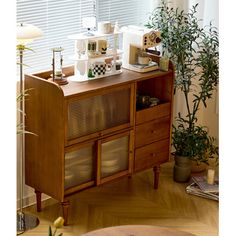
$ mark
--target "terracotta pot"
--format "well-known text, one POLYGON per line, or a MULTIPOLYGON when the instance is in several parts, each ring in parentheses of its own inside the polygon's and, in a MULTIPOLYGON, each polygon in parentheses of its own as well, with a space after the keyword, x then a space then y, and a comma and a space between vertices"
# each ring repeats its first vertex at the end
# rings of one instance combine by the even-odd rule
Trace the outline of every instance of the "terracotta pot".
POLYGON ((197 173, 202 172, 206 170, 207 164, 203 163, 204 162, 197 163, 197 162, 192 160, 191 163, 192 167, 191 165, 191 172, 193 173, 197 173))
POLYGON ((175 156, 175 161, 173 177, 174 181, 179 182, 188 182, 191 175, 191 168, 192 164, 190 159, 189 157, 179 156, 175 156))

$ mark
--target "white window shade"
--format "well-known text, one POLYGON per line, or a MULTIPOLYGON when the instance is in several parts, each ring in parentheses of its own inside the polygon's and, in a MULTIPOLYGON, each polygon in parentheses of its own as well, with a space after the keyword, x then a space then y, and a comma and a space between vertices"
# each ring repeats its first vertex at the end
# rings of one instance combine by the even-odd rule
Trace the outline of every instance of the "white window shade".
POLYGON ((40 28, 43 32, 43 37, 34 41, 27 46, 36 52, 27 51, 23 62, 30 67, 26 66, 24 70, 26 73, 30 73, 42 70, 51 69, 52 57, 52 53, 51 48, 62 46, 60 47, 64 48, 63 55, 63 66, 75 63, 69 59, 69 55, 73 55, 74 51, 74 42, 66 37, 72 34, 83 32, 87 30, 82 28, 82 17, 95 16, 96 10, 96 0, 21 0, 17 0, 17 23, 30 23, 40 28))
MULTIPOLYGON (((129 25, 144 26, 146 22, 147 24, 148 19, 148 15, 150 14, 152 7, 153 0, 97 0, 97 20, 100 21, 110 21, 113 25, 117 22, 120 27, 129 25)), ((109 38, 109 43, 113 48, 113 42, 112 38, 110 40, 109 38)), ((119 47, 122 47, 122 41, 120 37, 119 42, 119 47)))
POLYGON ((152 1, 154 0, 97 0, 98 4, 97 7, 98 21, 104 21, 108 20, 115 24, 117 20, 120 26, 133 25, 143 26, 147 22, 148 18, 148 14, 152 11, 152 1))
POLYGON ((68 35, 74 34, 88 31, 82 27, 82 18, 87 17, 96 16, 97 21, 109 20, 114 24, 117 20, 120 26, 131 25, 144 25, 147 21, 149 12, 151 12, 152 0, 17 0, 17 23, 25 23, 32 24, 40 28, 43 32, 43 36, 27 46, 36 52, 26 51, 24 58, 24 64, 30 66, 24 68, 25 73, 33 73, 38 71, 51 69, 52 57, 52 53, 51 48, 60 47, 64 48, 63 55, 63 65, 71 65, 75 62, 71 60, 70 61, 69 56, 74 54, 74 44, 73 40, 67 39, 68 35))

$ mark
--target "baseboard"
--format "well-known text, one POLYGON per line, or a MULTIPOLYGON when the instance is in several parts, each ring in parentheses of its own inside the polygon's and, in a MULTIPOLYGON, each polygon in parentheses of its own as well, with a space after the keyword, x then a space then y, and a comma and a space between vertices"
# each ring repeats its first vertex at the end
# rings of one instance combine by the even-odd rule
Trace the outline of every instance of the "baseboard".
MULTIPOLYGON (((37 204, 36 203, 36 198, 35 193, 34 195, 30 195, 23 198, 23 208, 37 204)), ((47 196, 49 195, 43 194, 42 195, 42 201, 44 201, 51 198, 52 197, 47 196)), ((17 209, 19 210, 20 203, 20 199, 18 199, 17 202, 17 209)))

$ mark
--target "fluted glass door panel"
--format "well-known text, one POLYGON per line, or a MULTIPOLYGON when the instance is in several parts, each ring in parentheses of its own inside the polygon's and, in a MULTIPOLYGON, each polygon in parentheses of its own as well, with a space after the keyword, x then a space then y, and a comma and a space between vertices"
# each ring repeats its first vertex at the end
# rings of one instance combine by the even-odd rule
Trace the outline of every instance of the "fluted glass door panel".
POLYGON ((95 171, 94 168, 95 154, 94 149, 94 144, 74 151, 69 152, 65 154, 65 189, 72 187, 94 180, 94 175, 95 171))
POLYGON ((71 139, 83 136, 120 125, 125 124, 130 122, 130 88, 126 88, 121 90, 117 90, 113 92, 102 95, 95 96, 84 99, 71 101, 68 106, 68 130, 67 135, 68 139, 71 139))
POLYGON ((112 175, 121 171, 128 170, 129 166, 128 164, 129 162, 129 136, 124 136, 104 143, 102 143, 101 152, 101 177, 103 178, 112 175))

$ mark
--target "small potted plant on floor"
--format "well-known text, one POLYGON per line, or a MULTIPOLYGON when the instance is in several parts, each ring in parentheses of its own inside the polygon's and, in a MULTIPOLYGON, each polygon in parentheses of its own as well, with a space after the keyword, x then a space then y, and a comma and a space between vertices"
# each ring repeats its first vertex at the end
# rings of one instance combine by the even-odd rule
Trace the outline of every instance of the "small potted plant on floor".
POLYGON ((219 46, 217 29, 210 24, 207 29, 199 26, 199 21, 196 16, 197 10, 197 4, 190 10, 186 13, 178 9, 169 8, 167 3, 162 0, 161 5, 154 10, 150 16, 147 27, 160 30, 163 50, 173 62, 175 70, 175 92, 180 92, 184 98, 183 106, 185 106, 186 113, 182 114, 178 112, 172 132, 172 144, 175 150, 174 154, 175 156, 174 180, 178 182, 185 182, 189 179, 191 171, 191 160, 195 160, 198 163, 203 162, 208 163, 208 158, 218 153, 218 147, 214 144, 215 139, 208 134, 207 127, 198 124, 198 114, 200 109, 207 106, 207 101, 213 97, 213 91, 217 88, 219 77, 219 68, 218 63, 219 59, 218 46, 219 46))

